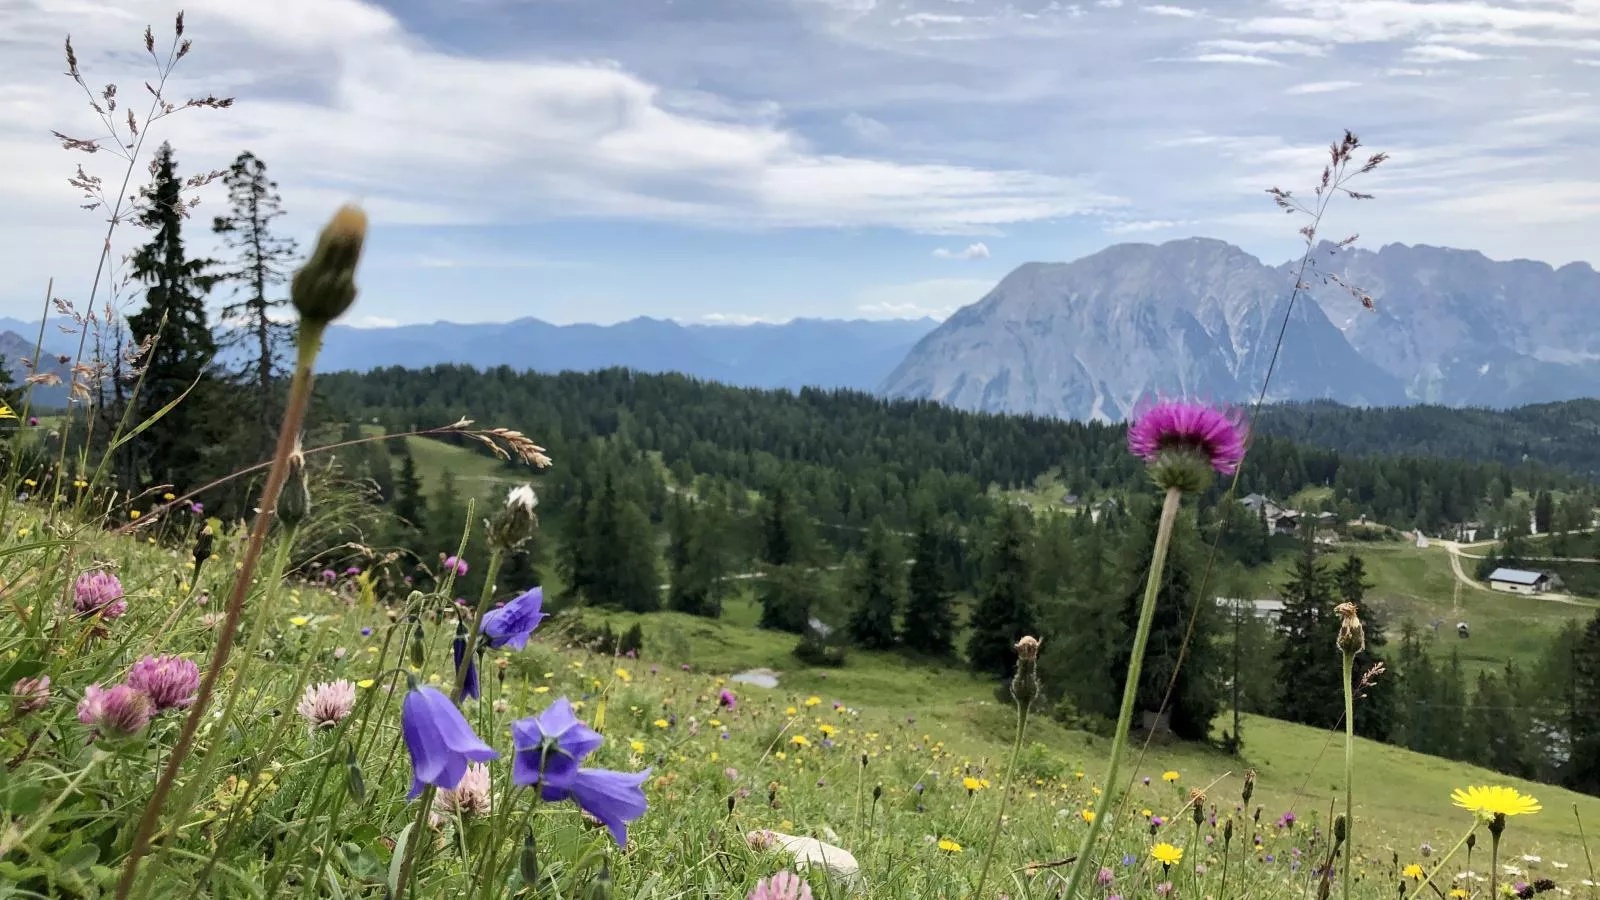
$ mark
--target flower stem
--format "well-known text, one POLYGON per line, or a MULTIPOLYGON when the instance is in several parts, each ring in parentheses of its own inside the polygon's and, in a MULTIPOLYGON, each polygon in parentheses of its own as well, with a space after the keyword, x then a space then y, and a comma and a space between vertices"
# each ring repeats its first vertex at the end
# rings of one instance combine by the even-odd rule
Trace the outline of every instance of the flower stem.
POLYGON ((1163 503, 1144 597, 1134 638, 1116 730, 1113 739, 1104 780, 1105 787, 1096 805, 1095 815, 1082 841, 1063 896, 1076 897, 1087 871, 1093 863, 1091 851, 1103 825, 1113 797, 1119 767, 1126 745, 1140 680, 1144 658, 1176 516, 1181 504, 1182 492, 1177 488, 1168 488, 1163 503))
POLYGON ((1354 735, 1353 731, 1354 687, 1352 681, 1354 652, 1344 651, 1342 664, 1344 701, 1345 741, 1345 847, 1342 869, 1342 900, 1349 900, 1351 885, 1351 864, 1354 853, 1353 842, 1355 818, 1353 814, 1353 783, 1354 735))
POLYGON ((211 658, 167 764, 142 815, 116 887, 116 900, 127 900, 131 893, 140 860, 148 849, 168 794, 172 790, 179 768, 190 753, 199 724, 203 720, 214 689, 231 652, 244 605, 274 517, 275 508, 290 467, 290 462, 311 397, 313 364, 320 349, 325 323, 302 319, 299 330, 297 362, 271 468, 263 490, 243 560, 232 587, 224 623, 211 658))
MULTIPOLYGON (((1431 883, 1433 878, 1437 876, 1475 833, 1481 821, 1475 820, 1473 826, 1460 838, 1456 844, 1439 862, 1432 872, 1426 875, 1422 880, 1404 900, 1415 900, 1431 883)), ((1347 829, 1349 824, 1347 820, 1347 829)))
POLYGON ((1017 763, 1019 758, 1028 721, 1030 703, 1018 702, 1017 726, 997 814, 983 862, 977 887, 973 895, 973 900, 981 900, 994 854, 998 844, 1013 784, 1017 763))
POLYGON ((452 700, 459 704, 462 699, 468 670, 472 667, 481 631, 481 624, 494 595, 495 582, 503 559, 503 550, 496 548, 492 550, 485 574, 485 581, 468 635, 462 665, 456 673, 455 685, 452 694, 452 700))
POLYGON ((1491 827, 1491 867, 1489 885, 1489 896, 1495 899, 1499 896, 1497 891, 1498 869, 1498 850, 1500 842, 1500 828, 1491 827))

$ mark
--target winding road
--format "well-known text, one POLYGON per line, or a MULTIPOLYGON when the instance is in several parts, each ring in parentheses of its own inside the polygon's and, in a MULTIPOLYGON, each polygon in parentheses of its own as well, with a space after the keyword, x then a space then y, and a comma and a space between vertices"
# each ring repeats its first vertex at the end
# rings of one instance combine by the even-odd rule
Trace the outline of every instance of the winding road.
MULTIPOLYGON (((1460 584, 1482 591, 1494 593, 1493 589, 1480 582, 1465 572, 1461 562, 1462 558, 1482 559, 1484 556, 1462 552, 1463 545, 1458 542, 1438 539, 1435 543, 1442 546, 1448 551, 1452 570, 1455 577, 1460 584)), ((1519 595, 1588 608, 1600 607, 1600 603, 1566 594, 1547 592, 1539 594, 1519 595)), ((1566 560, 1570 561, 1590 561, 1588 560, 1566 560)))

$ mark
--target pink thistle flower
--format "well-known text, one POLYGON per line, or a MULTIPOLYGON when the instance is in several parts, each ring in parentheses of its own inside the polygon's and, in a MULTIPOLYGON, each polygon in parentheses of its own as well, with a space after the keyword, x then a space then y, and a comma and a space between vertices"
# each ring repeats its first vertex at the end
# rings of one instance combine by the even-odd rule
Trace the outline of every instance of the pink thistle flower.
POLYGON ((746 900, 812 900, 813 896, 809 884, 794 872, 785 870, 774 875, 770 878, 760 880, 748 894, 746 900))
POLYGON ((74 608, 79 615, 87 617, 97 614, 104 620, 118 619, 126 612, 127 604, 123 597, 123 588, 119 580, 114 574, 100 569, 81 573, 75 584, 74 608))
POLYGON ((47 705, 50 695, 50 679, 47 675, 36 678, 21 678, 12 687, 12 707, 13 715, 20 717, 42 709, 47 705))
POLYGON ((314 729, 334 727, 351 714, 356 701, 356 689, 353 683, 344 679, 331 682, 325 682, 307 686, 297 707, 297 712, 311 724, 314 729))
POLYGON ((725 708, 730 711, 734 711, 737 706, 737 701, 735 695, 730 691, 726 689, 722 689, 719 693, 718 703, 719 707, 725 708))
POLYGON ((145 694, 127 685, 118 685, 109 690, 102 690, 98 683, 86 687, 84 698, 77 708, 79 722, 94 728, 97 734, 110 737, 126 737, 139 733, 149 724, 153 711, 151 702, 145 694))
POLYGON ((132 665, 127 680, 128 686, 145 694, 158 712, 169 709, 188 707, 196 698, 200 681, 200 674, 197 665, 192 661, 175 656, 164 655, 157 657, 148 656, 132 665))
POLYGON ((1233 475, 1245 456, 1247 430, 1240 416, 1200 404, 1180 401, 1167 401, 1156 404, 1137 416, 1127 432, 1130 452, 1150 463, 1159 485, 1193 492, 1203 487, 1208 468, 1224 475, 1233 475))
POLYGON ((443 568, 445 572, 453 572, 457 577, 464 576, 468 573, 468 565, 466 560, 453 555, 445 558, 443 562, 443 568))
POLYGON ((470 763, 460 781, 454 789, 440 789, 435 794, 430 819, 432 826, 437 827, 459 814, 462 819, 487 816, 491 810, 491 782, 488 766, 483 763, 470 763))

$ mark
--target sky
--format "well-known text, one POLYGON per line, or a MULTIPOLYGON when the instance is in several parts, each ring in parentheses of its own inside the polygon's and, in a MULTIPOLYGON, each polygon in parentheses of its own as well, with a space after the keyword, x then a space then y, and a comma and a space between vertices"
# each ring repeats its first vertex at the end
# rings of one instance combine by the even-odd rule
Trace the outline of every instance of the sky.
MULTIPOLYGON (((112 153, 66 151, 52 131, 90 140, 106 134, 83 90, 67 76, 62 42, 69 34, 87 85, 119 84, 118 118, 131 106, 143 128, 155 66, 140 36, 149 23, 164 59, 179 8, 192 46, 164 87, 168 98, 234 97, 231 109, 181 109, 148 125, 135 176, 161 140, 171 141, 184 175, 225 167, 246 148, 265 161, 284 198, 283 231, 306 244, 340 202, 362 202, 373 219, 354 324, 503 321, 528 315, 554 322, 614 322, 643 315, 699 323, 949 315, 1025 261, 1068 261, 1120 242, 1218 236, 1272 263, 1298 254, 1300 222, 1274 210, 1267 187, 1310 192, 1331 142, 1348 129, 1393 158, 1357 185, 1376 199, 1334 203, 1322 235, 1479 249, 1493 258, 1600 262, 1600 0, 1008 0, 190 0, 0 0, 0 201, 0 315, 37 319, 51 278, 55 296, 86 306, 107 224, 67 182, 77 166, 115 186, 129 166, 112 153)), ((227 199, 217 185, 201 189, 186 235, 194 253, 214 250, 209 224, 227 199)), ((116 257, 137 246, 143 234, 125 225, 112 234, 116 257)))

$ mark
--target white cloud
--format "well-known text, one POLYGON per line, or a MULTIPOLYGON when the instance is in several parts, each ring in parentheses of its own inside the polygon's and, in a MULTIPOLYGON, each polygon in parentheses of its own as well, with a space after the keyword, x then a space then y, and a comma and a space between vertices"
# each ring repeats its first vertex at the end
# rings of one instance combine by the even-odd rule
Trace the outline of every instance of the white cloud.
POLYGON ((395 319, 381 316, 367 315, 350 322, 351 326, 357 328, 371 328, 376 329, 397 327, 400 323, 395 319))
POLYGON ((1234 53, 1210 53, 1197 55, 1186 59, 1191 62, 1222 64, 1236 64, 1266 66, 1281 66, 1285 64, 1279 60, 1268 57, 1234 53))
POLYGON ((1123 5, 1124 0, 1095 0, 1095 5, 1102 8, 1108 8, 1112 9, 1119 8, 1123 5))
POLYGON ((1480 61, 1489 58, 1483 54, 1453 46, 1434 44, 1424 44, 1406 48, 1404 54, 1408 59, 1418 62, 1455 62, 1480 61))
POLYGON ((886 141, 891 137, 891 131, 884 123, 874 118, 852 111, 845 116, 842 121, 845 127, 862 140, 875 143, 886 141))
POLYGON ((1142 6, 1143 11, 1162 16, 1184 18, 1197 18, 1201 13, 1188 8, 1164 4, 1151 4, 1142 6))
POLYGON ((1152 219, 1148 220, 1124 220, 1110 222, 1103 226, 1103 230, 1109 234, 1120 235, 1137 234, 1158 231, 1165 231, 1188 227, 1198 224, 1193 220, 1181 220, 1152 219))
POLYGON ((1232 39, 1214 39, 1199 42, 1198 47, 1201 51, 1242 53, 1254 55, 1264 54, 1271 55, 1293 55, 1318 57, 1325 56, 1327 52, 1324 46, 1293 40, 1267 40, 1251 41, 1232 39))
POLYGON ((700 321, 705 324, 742 326, 756 324, 782 324, 790 320, 751 314, 733 312, 729 313, 716 312, 707 314, 700 317, 700 321))
POLYGON ((932 255, 937 258, 959 260, 965 260, 986 259, 990 258, 990 250, 984 242, 975 242, 962 249, 958 250, 952 250, 945 248, 938 248, 934 250, 932 255))
POLYGON ((1361 86, 1361 82, 1341 80, 1333 80, 1331 81, 1309 82, 1292 86, 1286 89, 1285 93, 1292 95, 1307 95, 1347 91, 1361 86))
POLYGON ((938 278, 902 284, 881 285, 860 291, 857 295, 857 312, 868 318, 917 318, 925 316, 944 319, 961 307, 979 301, 995 284, 993 280, 966 278, 938 278))

